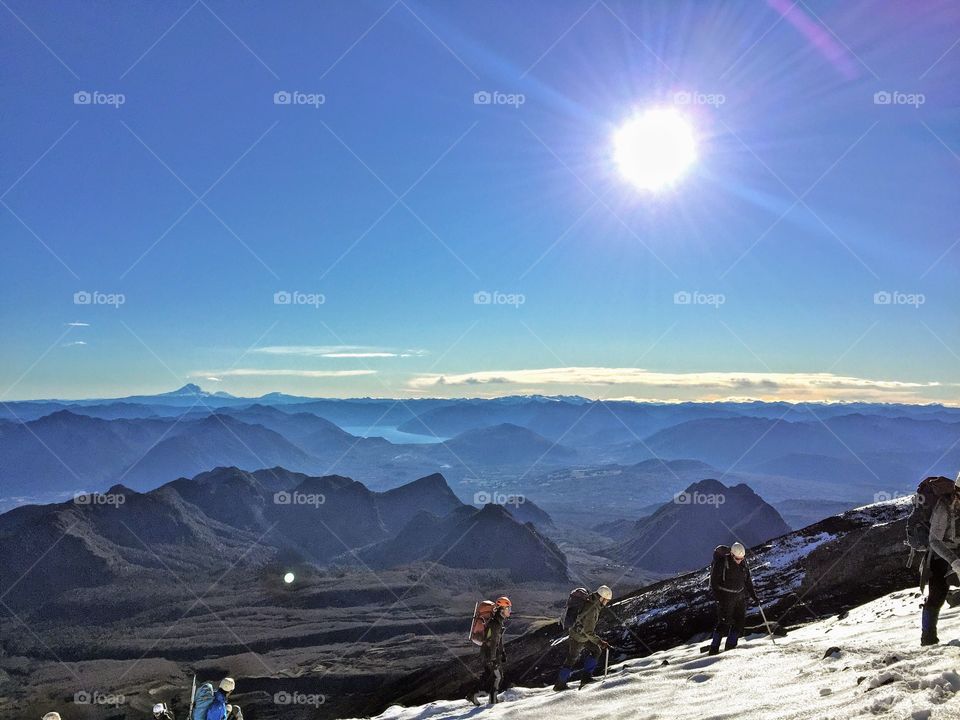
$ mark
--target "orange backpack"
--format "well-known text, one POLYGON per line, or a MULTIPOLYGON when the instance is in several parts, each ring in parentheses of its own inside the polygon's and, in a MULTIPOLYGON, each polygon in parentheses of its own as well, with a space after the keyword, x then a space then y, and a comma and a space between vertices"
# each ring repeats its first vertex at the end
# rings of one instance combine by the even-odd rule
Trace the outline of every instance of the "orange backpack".
POLYGON ((484 640, 484 634, 487 624, 492 617, 496 609, 496 605, 493 601, 485 600, 477 603, 474 611, 469 638, 475 645, 482 645, 484 640))

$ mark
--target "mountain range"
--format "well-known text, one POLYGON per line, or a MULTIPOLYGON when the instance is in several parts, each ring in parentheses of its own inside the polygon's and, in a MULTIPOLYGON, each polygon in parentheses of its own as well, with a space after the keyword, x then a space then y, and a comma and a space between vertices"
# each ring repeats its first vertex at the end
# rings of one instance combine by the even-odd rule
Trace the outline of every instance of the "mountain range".
POLYGON ((529 525, 518 522, 500 506, 488 505, 480 510, 461 504, 439 473, 385 492, 373 492, 361 483, 342 476, 314 477, 279 467, 249 472, 234 467, 224 467, 165 484, 144 494, 119 485, 102 494, 84 495, 65 503, 17 508, 0 516, 0 540, 6 550, 0 558, 0 575, 7 583, 1 591, 12 607, 42 613, 47 605, 86 587, 111 587, 113 596, 137 596, 137 586, 167 585, 166 570, 214 578, 243 558, 245 568, 264 567, 275 561, 321 565, 334 561, 350 564, 365 557, 383 569, 422 560, 465 569, 505 569, 517 580, 566 579, 566 560, 555 544, 529 525), (39 564, 35 559, 37 547, 49 548, 39 564), (29 573, 30 583, 13 582, 29 573))
POLYGON ((594 493, 593 505, 616 496, 602 517, 584 518, 583 526, 616 519, 615 510, 628 500, 622 519, 635 519, 644 506, 664 501, 691 482, 711 476, 746 482, 773 502, 822 498, 837 502, 866 502, 878 494, 909 492, 924 474, 954 474, 960 463, 960 408, 936 405, 777 403, 653 403, 589 400, 577 397, 518 396, 488 399, 316 399, 272 393, 256 398, 238 398, 190 384, 172 392, 115 399, 19 401, 0 405, 0 478, 0 509, 34 498, 55 499, 51 494, 104 489, 116 483, 146 491, 175 476, 191 476, 225 464, 253 470, 277 465, 315 475, 332 474, 363 477, 368 486, 387 490, 415 477, 442 471, 464 500, 480 490, 532 495, 544 500, 548 513, 574 518, 583 506, 577 484, 584 478, 613 478, 607 486, 643 476, 635 502, 625 486, 594 493), (675 470, 671 465, 696 461, 704 466, 699 478, 675 470), (389 442, 377 434, 423 439, 431 442, 389 442), (632 470, 650 462, 650 471, 632 470), (571 494, 554 492, 563 485, 571 494))

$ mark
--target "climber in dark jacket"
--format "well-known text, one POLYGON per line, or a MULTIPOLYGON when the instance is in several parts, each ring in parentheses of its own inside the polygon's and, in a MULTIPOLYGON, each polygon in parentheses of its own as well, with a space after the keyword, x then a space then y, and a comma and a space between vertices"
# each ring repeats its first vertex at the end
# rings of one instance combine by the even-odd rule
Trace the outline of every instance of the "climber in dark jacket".
POLYGON ((598 636, 595 631, 602 610, 612 598, 612 590, 603 584, 598 590, 588 596, 573 626, 569 631, 567 656, 559 672, 558 680, 553 689, 557 691, 567 690, 572 670, 582 652, 586 650, 587 655, 584 661, 580 687, 594 681, 593 672, 596 668, 601 651, 609 647, 608 643, 598 636))
POLYGON ((744 560, 746 551, 741 543, 735 542, 728 551, 724 546, 719 546, 715 552, 711 573, 711 589, 717 602, 717 624, 713 634, 709 654, 714 655, 719 653, 721 640, 726 637, 724 649, 729 650, 735 648, 743 631, 746 613, 746 598, 751 598, 755 603, 759 601, 753 585, 749 569, 744 560))
POLYGON ((503 670, 502 666, 506 661, 506 655, 503 643, 503 635, 505 628, 505 622, 511 613, 512 607, 511 601, 506 597, 499 597, 496 602, 496 609, 485 627, 483 643, 480 648, 483 672, 478 688, 467 695, 467 699, 475 705, 480 706, 477 694, 486 690, 489 694, 489 704, 497 704, 497 693, 503 678, 503 670))
POLYGON ((937 632, 938 617, 944 601, 948 599, 949 585, 957 583, 960 572, 960 493, 956 489, 952 494, 938 501, 933 510, 930 517, 929 548, 922 573, 923 579, 929 581, 929 591, 922 608, 922 626, 921 645, 925 646, 939 643, 937 632))

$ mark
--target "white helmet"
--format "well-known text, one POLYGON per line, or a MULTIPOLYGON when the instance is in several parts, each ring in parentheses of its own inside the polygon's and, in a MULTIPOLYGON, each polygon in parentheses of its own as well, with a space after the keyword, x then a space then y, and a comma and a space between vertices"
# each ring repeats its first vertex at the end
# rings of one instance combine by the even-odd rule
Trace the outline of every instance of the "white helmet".
POLYGON ((232 692, 235 688, 235 683, 234 679, 229 677, 225 677, 220 681, 219 685, 219 689, 227 693, 232 692))
POLYGON ((57 712, 48 712, 43 716, 42 720, 61 720, 61 715, 57 712))
POLYGON ((166 704, 161 702, 154 705, 152 710, 153 714, 158 716, 164 714, 167 710, 166 704))
POLYGON ((741 559, 745 558, 746 550, 744 545, 739 542, 735 542, 731 547, 731 554, 734 558, 741 559))
POLYGON ((604 599, 608 600, 612 599, 613 595, 610 587, 606 585, 601 585, 596 591, 599 596, 604 599))

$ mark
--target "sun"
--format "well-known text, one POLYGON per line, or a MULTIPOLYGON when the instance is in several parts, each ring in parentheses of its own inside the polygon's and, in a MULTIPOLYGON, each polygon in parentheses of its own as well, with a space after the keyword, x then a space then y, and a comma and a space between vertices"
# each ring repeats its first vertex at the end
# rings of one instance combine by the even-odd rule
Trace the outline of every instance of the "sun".
POLYGON ((696 140, 692 126, 682 114, 671 108, 651 108, 630 118, 616 132, 613 140, 615 161, 622 175, 635 186, 643 190, 656 191, 672 186, 680 179, 697 158, 696 140))

